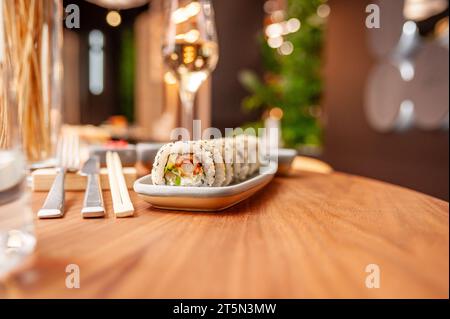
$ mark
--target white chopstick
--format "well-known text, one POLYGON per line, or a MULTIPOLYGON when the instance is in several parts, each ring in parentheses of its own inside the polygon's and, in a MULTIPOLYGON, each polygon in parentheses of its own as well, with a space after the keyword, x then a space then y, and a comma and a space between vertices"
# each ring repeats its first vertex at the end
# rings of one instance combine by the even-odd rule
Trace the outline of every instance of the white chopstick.
POLYGON ((107 166, 108 170, 108 175, 115 216, 119 218, 134 216, 134 208, 130 198, 125 180, 122 169, 122 165, 119 156, 117 152, 107 152, 106 157, 107 166))

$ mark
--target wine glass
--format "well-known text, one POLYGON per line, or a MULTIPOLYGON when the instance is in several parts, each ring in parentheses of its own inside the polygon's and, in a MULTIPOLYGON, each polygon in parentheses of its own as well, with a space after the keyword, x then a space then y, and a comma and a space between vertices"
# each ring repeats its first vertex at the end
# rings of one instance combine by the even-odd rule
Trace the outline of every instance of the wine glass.
POLYGON ((192 137, 192 129, 194 117, 194 102, 196 94, 201 85, 215 68, 217 64, 219 55, 213 8, 210 0, 167 0, 168 8, 166 11, 166 30, 163 45, 163 55, 164 61, 179 83, 179 87, 180 99, 182 103, 181 122, 182 127, 186 128, 192 137))

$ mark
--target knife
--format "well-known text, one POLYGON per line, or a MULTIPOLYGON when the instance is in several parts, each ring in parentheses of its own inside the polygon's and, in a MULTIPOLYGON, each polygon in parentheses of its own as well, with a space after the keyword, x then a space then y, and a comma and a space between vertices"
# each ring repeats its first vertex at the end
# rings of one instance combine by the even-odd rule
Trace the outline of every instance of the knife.
POLYGON ((85 194, 83 207, 81 213, 83 218, 96 218, 105 216, 105 212, 100 184, 99 174, 100 166, 100 160, 98 156, 91 156, 83 166, 80 173, 88 177, 87 186, 85 194))

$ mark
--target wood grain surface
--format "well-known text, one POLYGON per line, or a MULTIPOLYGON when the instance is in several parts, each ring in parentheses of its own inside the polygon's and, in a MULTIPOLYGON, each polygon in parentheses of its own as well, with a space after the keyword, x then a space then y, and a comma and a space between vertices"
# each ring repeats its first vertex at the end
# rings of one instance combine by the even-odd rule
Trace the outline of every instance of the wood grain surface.
MULTIPOLYGON (((333 172, 329 174, 303 173, 296 171, 288 177, 277 177, 264 189, 248 200, 221 213, 203 213, 173 212, 154 209, 132 194, 137 216, 126 219, 115 219, 112 215, 111 199, 109 192, 104 192, 105 204, 109 215, 107 219, 83 220, 80 215, 83 193, 67 193, 68 214, 61 220, 36 220, 38 245, 36 254, 23 268, 11 277, 0 291, 0 297, 17 298, 265 298, 449 298, 449 203, 407 189, 368 179, 333 172), (80 266, 81 284, 80 289, 67 289, 65 285, 66 274, 65 269, 68 264, 76 264, 80 266), (380 288, 370 289, 365 286, 367 264, 377 264, 380 269, 380 288)), ((46 195, 37 193, 33 195, 34 211, 41 207, 46 195)))
MULTIPOLYGON (((34 171, 31 175, 31 187, 33 191, 42 192, 47 192, 51 189, 54 179, 57 174, 57 170, 52 168, 48 169, 41 169, 34 171)), ((87 177, 77 173, 72 173, 68 172, 65 177, 65 191, 83 191, 86 189, 87 177)), ((124 177, 128 188, 132 190, 135 179, 137 178, 137 173, 135 167, 125 167, 123 170, 124 177)), ((106 190, 110 190, 107 168, 100 168, 100 181, 102 189, 106 190)))

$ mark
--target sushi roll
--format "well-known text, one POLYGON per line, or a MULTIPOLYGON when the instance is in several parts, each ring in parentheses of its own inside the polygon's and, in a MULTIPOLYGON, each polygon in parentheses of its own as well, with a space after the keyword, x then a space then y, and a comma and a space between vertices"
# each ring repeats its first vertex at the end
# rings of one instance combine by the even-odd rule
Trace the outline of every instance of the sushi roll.
POLYGON ((201 186, 214 187, 226 186, 234 182, 241 182, 245 180, 250 176, 256 173, 260 166, 259 155, 259 141, 257 137, 250 135, 237 135, 239 136, 229 137, 218 139, 201 141, 177 142, 164 145, 158 152, 155 158, 151 176, 154 185, 186 186, 203 187, 201 186))
POLYGON ((260 168, 259 151, 259 142, 257 137, 253 135, 248 135, 248 162, 250 166, 249 169, 249 175, 252 175, 256 173, 256 171, 260 168))
POLYGON ((175 143, 169 143, 162 146, 157 153, 153 162, 151 175, 153 184, 156 185, 163 185, 165 184, 164 179, 164 171, 166 163, 172 147, 175 143))
POLYGON ((177 142, 167 144, 160 149, 156 155, 151 175, 152 180, 154 185, 187 186, 213 186, 215 179, 215 168, 212 153, 203 147, 201 142, 177 142))
POLYGON ((228 138, 220 138, 222 139, 217 139, 213 141, 216 146, 220 151, 224 162, 225 178, 224 182, 223 182, 222 186, 226 186, 230 184, 233 180, 233 140, 228 138))
POLYGON ((240 181, 239 177, 241 174, 241 165, 243 162, 243 156, 242 152, 237 152, 236 149, 237 149, 236 144, 236 138, 234 137, 228 137, 227 139, 229 144, 231 145, 232 159, 231 159, 233 171, 233 177, 232 182, 235 183, 240 181))
POLYGON ((201 143, 201 147, 212 154, 215 172, 215 177, 212 186, 222 186, 225 181, 226 177, 225 176, 225 165, 224 161, 219 145, 218 145, 212 140, 207 140, 199 142, 201 143))
POLYGON ((235 181, 242 181, 246 180, 249 175, 250 166, 248 162, 248 139, 246 135, 239 135, 235 137, 235 160, 237 171, 235 174, 235 181))

